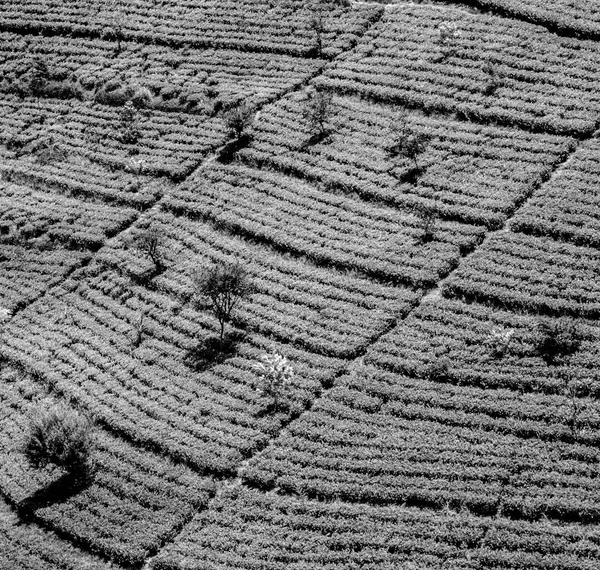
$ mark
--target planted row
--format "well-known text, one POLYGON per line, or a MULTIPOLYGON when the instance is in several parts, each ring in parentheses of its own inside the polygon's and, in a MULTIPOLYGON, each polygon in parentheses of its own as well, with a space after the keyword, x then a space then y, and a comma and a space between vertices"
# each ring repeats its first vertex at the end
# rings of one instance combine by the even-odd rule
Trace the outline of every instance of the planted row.
POLYGON ((0 241, 16 243, 47 246, 56 242, 65 243, 68 247, 81 248, 93 248, 101 246, 107 237, 112 236, 134 221, 136 214, 135 209, 121 208, 94 203, 87 203, 51 192, 44 192, 25 186, 0 182, 0 226, 1 230, 0 241))
MULTIPOLYGON (((502 514, 525 520, 538 520, 543 516, 564 521, 597 522, 600 518, 596 466, 599 459, 596 446, 550 438, 543 440, 518 429, 528 422, 518 419, 519 411, 513 407, 515 418, 494 419, 492 413, 487 422, 476 416, 476 408, 486 401, 466 392, 456 397, 471 401, 463 403, 464 409, 452 410, 452 398, 436 410, 433 404, 418 405, 390 399, 386 402, 366 392, 372 384, 360 368, 353 371, 349 378, 343 377, 307 412, 294 422, 263 452, 254 458, 243 471, 244 480, 263 489, 277 488, 300 495, 328 500, 343 500, 385 505, 402 503, 423 507, 467 509, 480 515, 502 514)), ((597 411, 591 420, 591 429, 597 430, 600 416, 597 411)), ((520 413, 527 415, 527 404, 523 403, 520 413)), ((542 418, 537 420, 542 428, 547 421, 542 418)), ((540 414, 544 402, 537 408, 540 414)))
POLYGON ((192 180, 174 189, 160 204, 164 209, 209 221, 234 233, 263 241, 278 249, 303 255, 318 264, 360 271, 378 280, 405 282, 418 288, 435 283, 457 263, 460 255, 473 248, 483 236, 483 229, 457 223, 433 220, 431 229, 427 227, 427 219, 417 213, 406 213, 386 206, 373 204, 347 195, 334 193, 320 186, 273 172, 257 170, 239 165, 205 167, 192 180))
POLYGON ((32 32, 44 31, 53 35, 85 35, 91 37, 106 37, 116 42, 123 40, 166 44, 172 46, 214 47, 250 51, 273 52, 305 56, 318 55, 319 51, 328 56, 334 56, 353 45, 368 25, 381 14, 382 7, 373 5, 351 5, 333 0, 320 0, 318 4, 323 22, 320 34, 322 49, 318 51, 318 38, 311 20, 315 12, 301 0, 268 2, 264 0, 227 0, 218 4, 208 1, 180 3, 172 1, 157 5, 151 0, 136 1, 120 0, 100 9, 92 0, 81 1, 77 6, 61 5, 49 7, 40 0, 27 0, 16 5, 6 0, 0 3, 2 14, 1 22, 3 29, 32 32))
POLYGON ((600 162, 598 158, 600 143, 594 138, 580 146, 568 161, 552 179, 538 189, 510 223, 513 231, 539 236, 546 236, 559 240, 590 247, 600 248, 599 234, 600 230, 600 204, 596 190, 596 182, 600 173, 600 162))
POLYGON ((314 134, 308 121, 302 118, 307 96, 300 94, 285 98, 263 110, 254 126, 252 143, 239 154, 245 161, 268 166, 312 181, 316 181, 343 193, 356 193, 369 200, 381 201, 393 207, 427 209, 442 217, 497 228, 511 215, 517 205, 552 172, 555 167, 574 147, 574 141, 568 138, 534 134, 505 128, 483 126, 437 117, 429 117, 416 113, 400 112, 391 106, 374 104, 347 97, 334 97, 325 116, 324 134, 319 141, 311 143, 314 134), (417 168, 412 158, 402 157, 394 158, 392 152, 398 130, 403 141, 411 134, 428 138, 425 149, 416 155, 417 168))
POLYGON ((380 100, 420 107, 430 111, 452 112, 477 121, 492 121, 550 133, 579 135, 592 134, 600 114, 600 99, 592 86, 598 82, 600 72, 597 43, 587 41, 576 41, 558 36, 534 25, 489 15, 473 14, 460 10, 421 5, 417 6, 390 6, 381 21, 369 31, 353 51, 343 54, 318 82, 325 87, 342 91, 358 93, 380 100))
POLYGON ((318 70, 323 64, 317 61, 277 54, 246 53, 236 50, 197 49, 193 48, 176 49, 166 46, 148 45, 126 42, 118 49, 114 42, 103 39, 78 39, 22 35, 5 32, 0 34, 0 53, 3 57, 0 69, 3 78, 0 84, 0 91, 44 98, 78 98, 119 106, 132 98, 139 107, 196 114, 210 113, 222 106, 244 99, 255 105, 261 104, 293 87, 318 70))
POLYGON ((152 563, 153 570, 170 570, 177 568, 214 570, 233 567, 248 570, 314 570, 359 567, 369 570, 400 568, 471 570, 483 567, 498 570, 542 570, 550 567, 559 570, 592 570, 597 566, 600 553, 598 532, 592 527, 550 522, 526 522, 501 518, 477 517, 463 511, 430 511, 401 506, 380 507, 368 505, 355 505, 345 502, 316 502, 300 497, 265 494, 241 487, 225 494, 213 503, 210 509, 196 517, 171 545, 167 546, 152 563))

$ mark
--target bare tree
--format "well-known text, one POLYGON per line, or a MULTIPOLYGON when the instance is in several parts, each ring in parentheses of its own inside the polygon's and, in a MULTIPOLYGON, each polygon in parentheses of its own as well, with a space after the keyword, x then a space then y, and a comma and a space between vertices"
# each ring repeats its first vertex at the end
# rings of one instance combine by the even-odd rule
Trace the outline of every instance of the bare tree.
POLYGON ((231 319, 231 315, 241 300, 246 298, 252 293, 252 285, 247 270, 238 263, 223 263, 208 267, 197 272, 193 277, 194 288, 197 296, 208 300, 215 316, 219 322, 220 328, 219 342, 222 350, 224 348, 225 326, 231 319))

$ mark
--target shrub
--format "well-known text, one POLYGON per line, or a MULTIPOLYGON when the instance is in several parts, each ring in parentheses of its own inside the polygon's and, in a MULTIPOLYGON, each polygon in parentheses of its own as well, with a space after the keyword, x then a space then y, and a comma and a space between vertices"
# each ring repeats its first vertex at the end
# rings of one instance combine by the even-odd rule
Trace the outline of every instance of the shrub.
POLYGON ((228 132, 228 136, 239 140, 242 136, 247 134, 253 122, 254 115, 254 111, 252 107, 245 103, 238 103, 223 113, 222 117, 228 132))
POLYGON ((538 354, 545 360, 547 364, 552 365, 569 356, 576 352, 579 348, 581 343, 581 333, 577 324, 573 319, 566 317, 562 317, 556 320, 552 320, 548 319, 539 321, 537 325, 537 335, 536 346, 538 354))
POLYGON ((87 418, 63 404, 60 404, 36 409, 30 416, 28 429, 21 449, 29 463, 35 468, 43 468, 50 464, 54 465, 65 470, 74 484, 87 483, 93 474, 94 468, 91 455, 93 447, 93 425, 87 418))
POLYGON ((327 133, 328 122, 331 118, 332 112, 332 95, 325 91, 309 87, 302 112, 303 117, 308 124, 309 131, 312 139, 317 140, 322 139, 327 133))
POLYGON ((246 269, 238 263, 223 263, 206 268, 196 273, 193 277, 194 287, 197 297, 207 299, 220 326, 219 344, 222 350, 224 346, 225 324, 229 322, 233 311, 241 300, 248 297, 252 291, 252 286, 246 269))
POLYGON ((456 43, 462 34, 460 30, 455 22, 450 22, 446 21, 439 24, 438 29, 438 36, 437 41, 441 46, 453 48, 456 43))
POLYGON ((47 84, 50 78, 50 74, 48 66, 45 60, 39 56, 35 56, 32 61, 29 74, 30 78, 29 81, 29 90, 32 95, 37 96, 41 95, 44 91, 47 84))
POLYGON ((260 357, 260 361, 256 366, 257 371, 260 381, 259 389, 262 395, 272 401, 274 410, 277 411, 280 401, 286 397, 290 386, 294 376, 294 371, 288 360, 282 355, 276 352, 264 354, 260 357))

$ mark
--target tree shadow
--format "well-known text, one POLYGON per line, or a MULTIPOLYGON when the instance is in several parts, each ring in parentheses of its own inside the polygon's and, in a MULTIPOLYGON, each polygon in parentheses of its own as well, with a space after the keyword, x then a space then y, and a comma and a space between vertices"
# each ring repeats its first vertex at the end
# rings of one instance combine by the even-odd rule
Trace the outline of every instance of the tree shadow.
POLYGON ((246 334, 241 331, 232 331, 225 334, 222 344, 219 336, 211 336, 199 342, 197 346, 188 351, 185 357, 185 361, 188 367, 198 372, 204 372, 223 362, 237 353, 238 345, 246 339, 246 334))
POLYGON ((82 480, 75 479, 71 473, 66 473, 48 485, 34 492, 31 496, 27 497, 16 504, 16 509, 21 520, 28 521, 37 510, 50 507, 56 504, 62 503, 89 487, 92 482, 92 476, 82 480))

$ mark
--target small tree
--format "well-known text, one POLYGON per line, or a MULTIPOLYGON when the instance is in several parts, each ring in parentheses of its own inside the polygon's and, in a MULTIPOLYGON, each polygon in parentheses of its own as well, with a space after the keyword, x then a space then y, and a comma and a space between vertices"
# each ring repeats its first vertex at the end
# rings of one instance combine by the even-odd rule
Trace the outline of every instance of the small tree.
POLYGON ((43 468, 50 464, 54 465, 65 470, 74 485, 88 482, 93 474, 94 467, 91 455, 94 443, 93 426, 89 419, 63 404, 37 409, 30 415, 29 426, 22 445, 22 451, 30 464, 35 468, 43 468))
POLYGON ((163 233, 155 225, 143 230, 135 235, 132 240, 134 247, 141 253, 147 256, 154 264, 156 273, 159 273, 165 269, 164 256, 164 252, 165 246, 163 233))
POLYGON ((254 109, 249 105, 242 102, 232 107, 223 113, 222 118, 226 126, 229 136, 236 139, 240 139, 242 136, 247 134, 252 125, 254 116, 254 109))
POLYGON ((322 139, 327 133, 327 124, 331 117, 332 113, 332 95, 325 91, 313 88, 307 89, 307 96, 302 111, 302 115, 308 124, 309 130, 313 139, 322 139))
POLYGON ((582 338, 581 332, 577 324, 574 320, 567 317, 562 317, 556 320, 542 320, 538 322, 537 329, 537 349, 538 353, 549 365, 553 365, 576 352, 580 346, 582 338))
POLYGON ((232 313, 241 300, 248 297, 253 292, 249 276, 245 268, 238 263, 225 263, 212 266, 204 269, 195 274, 193 278, 195 291, 198 296, 209 300, 213 312, 219 322, 220 328, 219 343, 222 351, 224 347, 225 325, 230 322, 232 313))
POLYGON ((263 396, 270 399, 273 403, 274 409, 277 412, 280 401, 287 396, 288 391, 294 376, 294 372, 292 367, 286 357, 276 352, 264 354, 260 357, 260 362, 255 366, 260 380, 260 384, 259 388, 263 396))
POLYGON ((425 133, 417 132, 404 123, 392 128, 392 142, 388 147, 388 153, 391 158, 405 158, 414 161, 416 170, 420 170, 419 164, 417 159, 420 154, 424 153, 432 137, 425 133))

